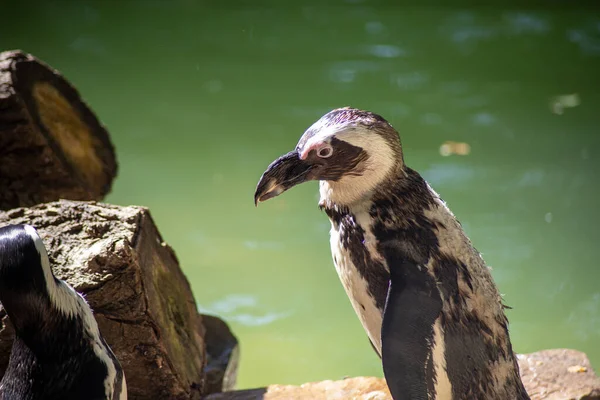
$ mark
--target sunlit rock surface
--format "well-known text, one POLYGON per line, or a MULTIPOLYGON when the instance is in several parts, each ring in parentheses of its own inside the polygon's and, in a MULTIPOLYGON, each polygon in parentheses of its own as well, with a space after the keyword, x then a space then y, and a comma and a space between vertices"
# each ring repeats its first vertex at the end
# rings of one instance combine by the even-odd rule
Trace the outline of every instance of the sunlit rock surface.
MULTIPOLYGON (((521 373, 524 384, 532 400, 600 400, 600 379, 594 372, 586 355, 579 351, 564 349, 555 350, 546 350, 529 354, 522 354, 518 356, 521 373)), ((311 399, 336 400, 343 399, 366 400, 392 400, 383 378, 367 377, 356 377, 337 381, 324 381, 304 384, 300 386, 282 385, 271 385, 265 388, 213 394, 205 398, 205 400, 274 400, 293 399, 306 400, 311 399)))
POLYGON ((286 385, 271 385, 265 388, 220 393, 207 396, 204 400, 272 400, 297 399, 301 400, 316 399, 334 399, 339 400, 344 399, 367 400, 390 400, 391 396, 384 380, 380 378, 368 377, 355 377, 337 381, 328 380, 319 382, 307 383, 300 386, 286 385))
POLYGON ((520 366, 521 376, 525 386, 532 400, 544 399, 549 400, 578 399, 585 400, 600 399, 600 379, 594 371, 587 356, 583 353, 575 350, 563 349, 554 349, 518 355, 518 361, 520 366))

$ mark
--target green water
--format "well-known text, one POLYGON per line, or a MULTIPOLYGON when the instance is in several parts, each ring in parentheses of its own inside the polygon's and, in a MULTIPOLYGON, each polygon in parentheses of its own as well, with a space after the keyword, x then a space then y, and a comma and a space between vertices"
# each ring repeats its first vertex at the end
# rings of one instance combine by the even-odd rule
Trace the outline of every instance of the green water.
POLYGON ((370 109, 384 115, 401 132, 407 164, 421 172, 449 204, 488 263, 508 304, 513 344, 518 353, 565 346, 587 352, 598 369, 600 365, 600 271, 596 257, 600 228, 598 196, 600 134, 600 12, 582 8, 542 8, 495 6, 398 7, 389 2, 352 1, 332 3, 252 2, 136 1, 0 1, 4 21, 0 26, 0 49, 20 48, 36 55, 64 73, 74 83, 112 133, 121 169, 107 202, 148 206, 166 241, 173 246, 190 281, 200 308, 220 315, 230 323, 241 342, 242 360, 238 386, 243 388, 271 383, 297 383, 355 375, 381 375, 380 365, 340 285, 329 255, 328 220, 317 208, 317 183, 305 184, 255 209, 253 202, 254 185, 269 162, 292 148, 306 127, 331 108, 347 105, 370 109), (442 157, 439 148, 447 140, 469 143, 470 155, 442 157))

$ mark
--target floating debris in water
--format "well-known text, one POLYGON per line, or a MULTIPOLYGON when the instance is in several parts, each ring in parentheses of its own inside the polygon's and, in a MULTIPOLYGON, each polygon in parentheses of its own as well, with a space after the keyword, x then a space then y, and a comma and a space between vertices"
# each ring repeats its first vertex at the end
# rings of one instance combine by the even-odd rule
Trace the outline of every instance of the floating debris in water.
POLYGON ((446 141, 440 146, 439 151, 442 156, 449 156, 453 154, 464 156, 470 154, 471 148, 469 144, 462 142, 446 141))
POLYGON ((553 113, 561 116, 566 108, 573 108, 581 104, 581 99, 577 93, 572 93, 574 94, 561 95, 553 97, 550 101, 550 108, 553 113))

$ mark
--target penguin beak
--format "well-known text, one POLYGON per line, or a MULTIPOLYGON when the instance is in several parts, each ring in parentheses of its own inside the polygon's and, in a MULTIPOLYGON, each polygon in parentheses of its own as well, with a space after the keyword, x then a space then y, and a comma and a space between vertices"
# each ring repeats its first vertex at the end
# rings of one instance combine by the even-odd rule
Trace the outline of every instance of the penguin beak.
POLYGON ((261 177, 257 185, 254 197, 255 205, 277 196, 296 185, 305 182, 314 178, 310 173, 313 168, 313 164, 305 160, 300 159, 299 153, 295 150, 280 157, 271 163, 261 177))

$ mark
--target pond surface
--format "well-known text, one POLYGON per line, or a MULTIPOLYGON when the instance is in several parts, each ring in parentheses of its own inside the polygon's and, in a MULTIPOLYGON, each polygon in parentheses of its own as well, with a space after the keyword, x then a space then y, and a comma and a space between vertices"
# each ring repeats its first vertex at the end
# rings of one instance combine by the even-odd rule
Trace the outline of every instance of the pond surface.
POLYGON ((148 1, 0 1, 7 18, 0 27, 0 49, 21 48, 45 60, 73 82, 111 132, 121 169, 107 202, 148 206, 166 241, 173 246, 192 285, 200 310, 218 314, 228 321, 241 341, 242 360, 238 386, 243 388, 273 383, 296 383, 358 375, 382 375, 380 365, 336 275, 330 256, 327 217, 317 209, 317 183, 305 184, 255 209, 252 196, 260 174, 274 158, 292 149, 305 128, 330 109, 348 104, 382 114, 401 132, 407 164, 423 174, 448 203, 490 266, 507 304, 513 345, 518 353, 565 346, 587 352, 596 368, 600 368, 600 270, 596 253, 600 237, 599 187, 600 157, 600 13, 582 8, 542 8, 497 6, 397 7, 390 1, 307 2, 303 7, 284 2, 148 1))

